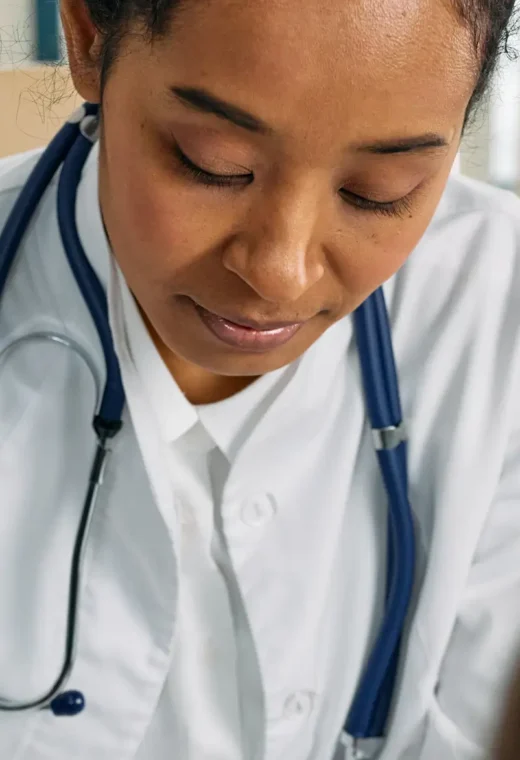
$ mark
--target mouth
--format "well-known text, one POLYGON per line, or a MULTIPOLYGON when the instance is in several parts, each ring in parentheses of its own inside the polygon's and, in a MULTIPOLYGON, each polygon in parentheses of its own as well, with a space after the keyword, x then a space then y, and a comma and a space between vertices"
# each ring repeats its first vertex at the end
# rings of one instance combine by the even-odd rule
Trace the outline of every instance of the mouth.
POLYGON ((196 310, 202 322, 214 336, 227 345, 247 352, 263 353, 284 345, 301 329, 305 322, 271 322, 261 323, 238 316, 230 318, 215 314, 205 309, 193 301, 196 310))

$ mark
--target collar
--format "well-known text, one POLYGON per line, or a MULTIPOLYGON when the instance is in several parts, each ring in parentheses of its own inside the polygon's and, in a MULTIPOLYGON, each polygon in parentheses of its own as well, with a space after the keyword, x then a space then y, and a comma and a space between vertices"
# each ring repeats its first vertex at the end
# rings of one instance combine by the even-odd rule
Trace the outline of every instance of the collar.
POLYGON ((265 415, 273 403, 283 392, 294 376, 295 371, 298 361, 294 364, 269 373, 257 379, 243 390, 229 398, 217 403, 197 406, 200 420, 217 445, 227 458, 229 462, 233 462, 242 445, 248 438, 259 422, 265 415))
POLYGON ((173 378, 157 349, 144 323, 134 298, 118 265, 114 260, 115 295, 121 302, 126 342, 129 352, 141 381, 143 389, 149 400, 164 443, 171 443, 176 441, 197 424, 198 418, 195 407, 188 401, 173 378))

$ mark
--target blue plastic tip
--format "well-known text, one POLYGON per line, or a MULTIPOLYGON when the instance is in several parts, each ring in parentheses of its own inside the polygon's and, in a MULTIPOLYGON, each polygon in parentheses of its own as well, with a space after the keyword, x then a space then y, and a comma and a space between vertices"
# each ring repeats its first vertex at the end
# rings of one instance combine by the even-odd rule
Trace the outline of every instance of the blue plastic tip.
POLYGON ((85 699, 83 694, 78 691, 67 691, 54 698, 50 704, 50 708, 55 716, 74 716, 82 712, 85 706, 85 699))

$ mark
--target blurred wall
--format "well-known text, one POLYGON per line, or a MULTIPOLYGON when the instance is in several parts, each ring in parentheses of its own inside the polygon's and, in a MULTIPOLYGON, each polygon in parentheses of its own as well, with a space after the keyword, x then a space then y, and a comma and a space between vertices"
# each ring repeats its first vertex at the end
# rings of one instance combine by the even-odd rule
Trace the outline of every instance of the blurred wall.
POLYGON ((32 149, 44 145, 57 130, 64 119, 75 107, 78 102, 72 87, 66 66, 42 65, 34 61, 37 51, 38 27, 42 30, 42 16, 37 14, 37 0, 0 0, 0 157, 14 153, 32 149))
POLYGON ((13 70, 0 70, 0 157, 35 148, 45 144, 57 130, 62 122, 80 103, 79 97, 75 94, 66 67, 43 66, 40 67, 17 68, 13 70))

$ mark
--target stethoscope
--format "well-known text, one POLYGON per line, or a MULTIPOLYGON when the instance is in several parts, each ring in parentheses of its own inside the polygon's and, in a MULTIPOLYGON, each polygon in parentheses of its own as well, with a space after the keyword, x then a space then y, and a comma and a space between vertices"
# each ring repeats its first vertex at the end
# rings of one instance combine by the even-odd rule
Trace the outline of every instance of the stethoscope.
MULTIPOLYGON (((77 691, 63 691, 74 666, 78 634, 78 616, 83 565, 90 527, 110 443, 121 428, 125 395, 109 323, 106 295, 84 252, 78 233, 75 214, 78 188, 85 163, 98 134, 99 107, 87 103, 77 111, 48 146, 19 195, 0 237, 0 297, 3 292, 15 257, 33 216, 48 186, 61 167, 58 187, 57 212, 60 233, 68 261, 99 335, 106 366, 106 381, 103 389, 95 364, 80 344, 66 335, 43 331, 18 338, 0 351, 0 363, 30 341, 51 341, 74 352, 92 374, 97 391, 97 404, 93 423, 97 444, 71 562, 64 655, 61 669, 54 682, 45 693, 25 703, 0 698, 0 711, 16 712, 50 708, 56 716, 79 714, 86 704, 83 694, 77 691)), ((410 602, 414 578, 415 544, 412 510, 409 502, 406 457, 406 438, 401 412, 397 377, 388 316, 383 293, 380 287, 354 312, 353 317, 367 412, 371 425, 380 467, 389 502, 386 594, 383 621, 351 706, 340 741, 345 746, 345 757, 357 760, 375 757, 383 741, 396 681, 400 644, 410 602)))

